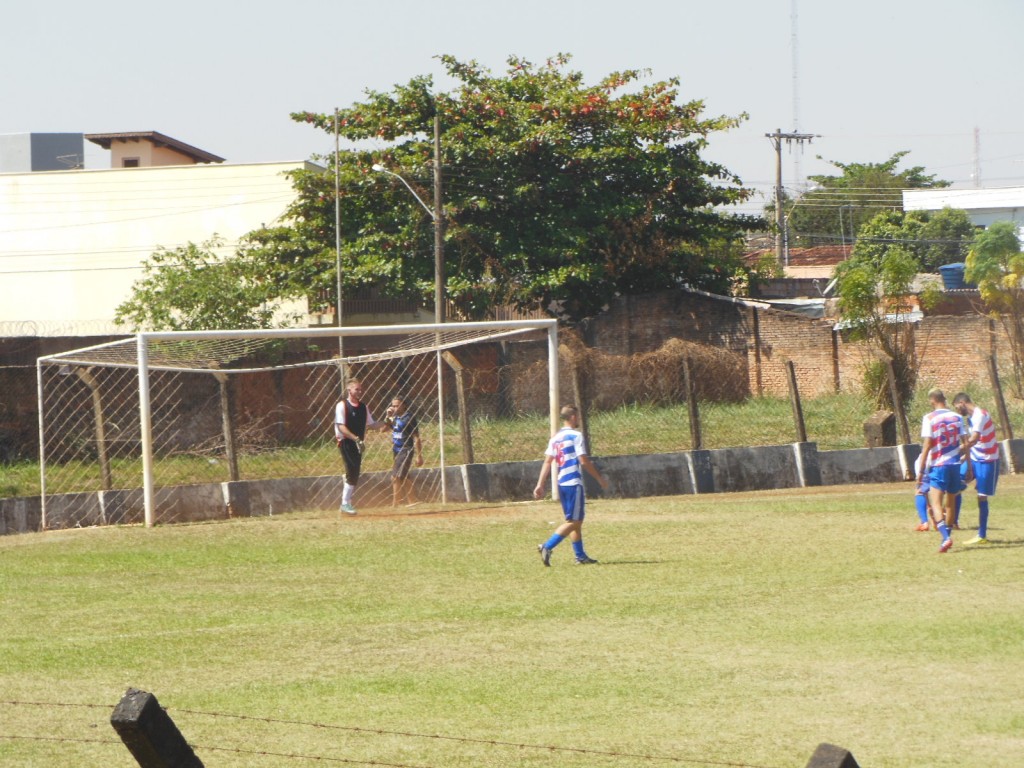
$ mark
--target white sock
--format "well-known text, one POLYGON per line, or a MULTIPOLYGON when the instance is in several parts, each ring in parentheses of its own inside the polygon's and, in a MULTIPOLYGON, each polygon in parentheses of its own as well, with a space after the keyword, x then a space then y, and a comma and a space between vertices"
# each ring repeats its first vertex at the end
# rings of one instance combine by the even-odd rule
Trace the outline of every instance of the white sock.
POLYGON ((343 492, 342 503, 348 505, 352 504, 352 499, 354 494, 355 486, 349 485, 348 483, 344 483, 343 492))

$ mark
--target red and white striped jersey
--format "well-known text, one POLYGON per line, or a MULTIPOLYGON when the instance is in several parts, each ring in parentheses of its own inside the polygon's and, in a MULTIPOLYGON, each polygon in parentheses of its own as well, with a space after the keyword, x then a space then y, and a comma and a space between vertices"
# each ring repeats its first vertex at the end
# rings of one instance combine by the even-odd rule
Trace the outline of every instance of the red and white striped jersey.
POLYGON ((981 407, 975 406, 973 413, 970 418, 970 431, 979 433, 979 440, 971 447, 971 460, 978 462, 990 462, 998 460, 998 445, 995 432, 995 427, 989 413, 981 407))

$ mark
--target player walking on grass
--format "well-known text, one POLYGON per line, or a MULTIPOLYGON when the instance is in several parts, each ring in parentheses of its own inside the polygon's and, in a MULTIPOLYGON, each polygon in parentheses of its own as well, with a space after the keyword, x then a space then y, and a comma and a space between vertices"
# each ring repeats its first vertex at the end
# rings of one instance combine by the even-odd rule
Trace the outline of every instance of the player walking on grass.
POLYGON ((376 421, 366 404, 361 401, 364 390, 360 380, 351 380, 346 387, 347 397, 338 403, 335 410, 335 436, 345 467, 344 482, 341 511, 354 516, 357 512, 352 503, 355 490, 360 475, 362 454, 366 429, 385 430, 387 425, 376 421))
POLYGON ((560 415, 563 420, 563 426, 549 441, 537 484, 534 490, 534 497, 540 499, 544 494, 546 481, 556 462, 558 467, 555 480, 565 519, 548 540, 537 547, 544 566, 549 566, 552 550, 568 536, 575 554, 575 562, 582 565, 598 563, 586 554, 583 543, 581 530, 585 515, 585 496, 581 469, 590 474, 604 490, 608 487, 608 481, 592 462, 587 454, 584 438, 579 429, 579 412, 576 406, 568 405, 561 408, 560 415))
POLYGON ((999 471, 999 449, 995 431, 995 426, 988 412, 975 404, 967 393, 961 392, 953 398, 953 408, 969 422, 967 443, 970 461, 965 463, 964 479, 969 482, 973 473, 978 500, 979 520, 977 536, 964 543, 969 545, 988 544, 987 527, 989 512, 988 498, 995 495, 999 471))
POLYGON ((926 457, 918 473, 917 482, 921 484, 927 472, 929 487, 928 494, 930 510, 933 522, 943 538, 939 549, 940 553, 948 552, 953 543, 950 532, 955 514, 955 498, 961 487, 960 469, 961 459, 966 449, 966 430, 962 417, 947 408, 944 393, 938 389, 931 389, 927 395, 933 410, 923 417, 921 430, 922 444, 922 454, 926 457))

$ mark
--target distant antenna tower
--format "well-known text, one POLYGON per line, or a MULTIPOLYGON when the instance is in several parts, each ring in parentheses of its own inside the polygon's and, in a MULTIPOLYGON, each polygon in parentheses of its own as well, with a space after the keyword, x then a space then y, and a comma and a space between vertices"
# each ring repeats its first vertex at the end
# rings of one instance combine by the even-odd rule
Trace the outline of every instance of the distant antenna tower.
MULTIPOLYGON (((799 56, 798 33, 798 0, 791 0, 791 52, 792 86, 793 133, 798 135, 800 126, 799 111, 799 56)), ((795 152, 793 157, 794 182, 802 189, 805 185, 801 164, 802 152, 795 152)))

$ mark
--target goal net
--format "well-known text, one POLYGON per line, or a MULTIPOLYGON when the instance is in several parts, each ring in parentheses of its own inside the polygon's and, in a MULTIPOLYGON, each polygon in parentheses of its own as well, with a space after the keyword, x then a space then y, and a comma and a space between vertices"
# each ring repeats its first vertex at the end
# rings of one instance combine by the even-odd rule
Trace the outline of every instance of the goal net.
POLYGON ((334 434, 335 408, 349 382, 358 378, 364 388, 363 399, 376 421, 382 421, 393 398, 402 399, 416 418, 422 445, 423 466, 414 462, 396 500, 391 470, 395 461, 391 431, 367 431, 354 505, 364 508, 471 501, 463 465, 537 459, 558 420, 558 327, 553 319, 496 322, 276 330, 142 333, 123 340, 40 358, 37 362, 44 528, 121 523, 159 524, 248 515, 270 515, 297 509, 337 509, 341 501, 344 466, 334 434))

